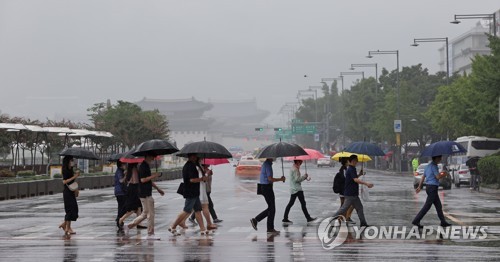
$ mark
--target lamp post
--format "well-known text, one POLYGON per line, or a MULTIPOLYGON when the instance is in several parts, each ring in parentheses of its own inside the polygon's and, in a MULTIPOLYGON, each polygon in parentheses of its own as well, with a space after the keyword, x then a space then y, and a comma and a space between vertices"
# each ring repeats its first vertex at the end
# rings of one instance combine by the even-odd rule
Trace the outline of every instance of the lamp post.
MULTIPOLYGON (((327 106, 327 112, 326 131, 327 142, 328 144, 329 145, 330 124, 329 119, 331 115, 330 112, 330 104, 328 99, 327 106)), ((333 82, 339 80, 341 80, 342 82, 342 91, 343 93, 343 76, 339 76, 341 77, 331 78, 322 78, 321 80, 323 83, 329 81, 333 82)), ((343 111, 343 105, 341 104, 341 111, 342 109, 341 115, 342 119, 342 123, 344 122, 343 119, 344 112, 343 111)), ((341 102, 342 104, 342 99, 340 99, 340 104, 341 102)), ((341 130, 337 128, 339 132, 341 131, 341 130)), ((328 149, 330 149, 330 148, 328 145, 328 149)))
POLYGON ((414 38, 414 42, 411 46, 417 47, 418 45, 419 47, 419 43, 438 42, 445 42, 446 62, 446 71, 447 73, 446 78, 447 76, 446 81, 447 85, 449 85, 449 75, 450 77, 449 68, 449 56, 448 37, 443 37, 445 38, 414 38))
POLYGON ((341 72, 340 74, 341 76, 352 75, 361 75, 363 80, 365 78, 364 75, 364 71, 352 71, 350 72, 341 72))
MULTIPOLYGON (((397 66, 396 70, 397 70, 396 74, 397 96, 397 100, 396 104, 397 110, 397 120, 400 121, 400 91, 399 70, 399 50, 389 50, 383 51, 377 50, 375 51, 369 51, 368 54, 367 58, 373 58, 373 55, 396 55, 396 66, 397 66)), ((401 160, 400 162, 401 152, 400 134, 398 131, 396 134, 396 139, 398 146, 398 157, 397 155, 398 161, 397 159, 400 173, 401 171, 401 160)))
POLYGON ((355 70, 355 68, 364 67, 374 67, 375 69, 375 78, 376 82, 375 87, 376 97, 378 94, 378 64, 376 63, 370 63, 366 64, 367 63, 363 64, 351 64, 351 66, 350 70, 355 70))
POLYGON ((492 20, 492 22, 493 26, 490 25, 490 29, 493 29, 493 34, 496 38, 497 34, 496 23, 496 13, 492 13, 494 14, 470 14, 454 15, 454 20, 449 23, 456 24, 458 24, 462 22, 458 20, 471 19, 488 19, 492 20))

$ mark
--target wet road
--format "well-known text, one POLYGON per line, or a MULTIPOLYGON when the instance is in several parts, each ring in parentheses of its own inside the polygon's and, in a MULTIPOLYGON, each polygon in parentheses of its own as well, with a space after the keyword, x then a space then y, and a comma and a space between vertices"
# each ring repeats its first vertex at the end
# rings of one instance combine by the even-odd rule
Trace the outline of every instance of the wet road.
MULTIPOLYGON (((232 166, 215 166, 212 197, 219 218, 224 220, 215 234, 207 237, 201 236, 192 227, 178 237, 172 236, 166 229, 182 208, 184 199, 175 193, 180 180, 161 182, 157 184, 167 192, 163 198, 154 192, 156 210, 155 229, 161 240, 145 240, 146 230, 131 230, 128 238, 116 233, 114 222, 116 203, 112 188, 82 191, 79 200, 80 218, 72 225, 77 234, 66 239, 57 227, 64 216, 64 211, 61 194, 0 202, 0 261, 236 261, 349 261, 406 260, 416 261, 423 260, 498 260, 500 256, 500 196, 473 192, 466 188, 439 191, 448 220, 456 225, 478 225, 488 226, 488 238, 483 240, 440 240, 432 239, 420 240, 350 239, 342 245, 332 250, 323 249, 317 233, 318 224, 307 225, 297 200, 289 216, 294 224, 287 227, 280 225, 284 210, 289 198, 288 183, 275 183, 277 210, 275 224, 281 235, 269 238, 265 230, 265 221, 260 222, 258 231, 254 231, 248 220, 266 207, 263 197, 256 195, 256 181, 234 178, 232 166)), ((415 195, 411 175, 403 176, 390 173, 370 170, 366 178, 376 186, 370 190, 371 200, 364 203, 366 217, 370 225, 408 226, 425 201, 425 192, 415 195)), ((338 197, 331 191, 333 176, 337 169, 311 167, 309 171, 313 180, 302 182, 309 211, 314 217, 325 218, 332 215, 339 207, 338 197)), ((438 226, 436 213, 433 207, 421 224, 438 226)), ((281 171, 275 163, 275 177, 281 171)), ((357 215, 353 213, 353 218, 358 221, 357 215)))

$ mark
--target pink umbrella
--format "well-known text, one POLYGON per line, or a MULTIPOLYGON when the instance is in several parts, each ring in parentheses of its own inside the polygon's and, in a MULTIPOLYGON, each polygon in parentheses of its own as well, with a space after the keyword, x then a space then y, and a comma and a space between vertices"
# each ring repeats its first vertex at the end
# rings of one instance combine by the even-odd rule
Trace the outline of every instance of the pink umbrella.
MULTIPOLYGON (((288 157, 284 159, 288 161, 297 160, 303 160, 303 161, 307 160, 323 158, 325 157, 322 153, 316 150, 312 149, 304 148, 304 151, 308 154, 306 155, 292 157, 288 157)), ((307 163, 305 162, 304 161, 305 171, 307 174, 307 163)))
POLYGON ((325 157, 322 153, 316 150, 312 149, 304 148, 304 151, 308 154, 306 155, 291 157, 287 157, 284 159, 288 161, 297 160, 307 160, 323 158, 325 157))
POLYGON ((214 165, 225 164, 229 163, 228 159, 224 158, 220 158, 222 159, 203 159, 203 164, 210 165, 214 165))

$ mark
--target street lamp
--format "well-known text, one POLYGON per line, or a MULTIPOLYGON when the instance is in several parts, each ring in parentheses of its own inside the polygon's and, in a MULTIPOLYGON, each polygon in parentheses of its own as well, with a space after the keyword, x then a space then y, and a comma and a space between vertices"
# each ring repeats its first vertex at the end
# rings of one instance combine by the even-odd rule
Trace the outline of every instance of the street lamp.
POLYGON ((378 94, 378 64, 376 63, 370 63, 366 64, 366 63, 364 64, 351 64, 351 66, 350 70, 355 70, 355 68, 364 67, 375 67, 375 73, 376 87, 375 85, 376 97, 378 94))
POLYGON ((446 67, 447 77, 446 81, 448 86, 449 84, 449 75, 450 77, 449 68, 449 62, 448 37, 443 37, 445 38, 414 38, 414 42, 411 46, 417 47, 418 45, 419 47, 419 43, 438 42, 445 42, 446 50, 445 48, 446 56, 446 67))
MULTIPOLYGON (((369 51, 367 57, 368 58, 373 58, 373 55, 396 55, 396 62, 397 70, 396 74, 397 96, 397 105, 396 103, 397 111, 397 119, 400 120, 400 91, 399 70, 399 50, 389 50, 383 51, 377 50, 375 51, 369 51)), ((401 153, 401 143, 399 143, 398 148, 399 151, 397 156, 398 160, 399 171, 401 172, 401 165, 400 161, 401 153)), ((396 140, 400 142, 400 133, 395 134, 397 135, 396 140)))
POLYGON ((495 38, 497 36, 496 23, 496 13, 492 13, 494 14, 468 14, 458 15, 454 15, 454 20, 449 23, 455 24, 459 24, 461 21, 458 20, 469 19, 488 19, 492 20, 492 22, 493 26, 490 25, 490 29, 493 29, 495 38))
POLYGON ((364 78, 364 71, 353 71, 349 72, 341 72, 340 74, 341 76, 352 75, 361 75, 363 80, 364 78))

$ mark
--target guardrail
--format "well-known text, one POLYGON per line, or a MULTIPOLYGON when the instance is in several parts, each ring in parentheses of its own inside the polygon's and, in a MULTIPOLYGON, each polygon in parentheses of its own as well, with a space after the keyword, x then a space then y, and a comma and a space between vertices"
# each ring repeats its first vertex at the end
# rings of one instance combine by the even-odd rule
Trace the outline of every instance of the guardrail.
MULTIPOLYGON (((59 177, 55 179, 51 179, 8 183, 0 183, 0 200, 16 199, 23 198, 46 195, 50 195, 63 192, 64 187, 59 177)), ((82 176, 78 178, 80 190, 99 189, 113 186, 114 180, 114 175, 103 175, 99 176, 82 176)), ((182 170, 178 169, 174 170, 163 171, 161 176, 155 180, 158 181, 172 180, 182 178, 182 170)))

